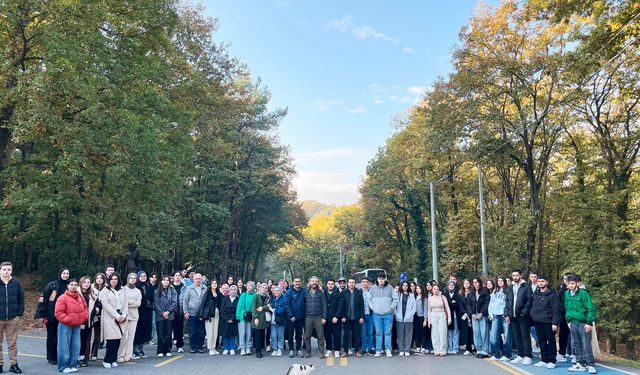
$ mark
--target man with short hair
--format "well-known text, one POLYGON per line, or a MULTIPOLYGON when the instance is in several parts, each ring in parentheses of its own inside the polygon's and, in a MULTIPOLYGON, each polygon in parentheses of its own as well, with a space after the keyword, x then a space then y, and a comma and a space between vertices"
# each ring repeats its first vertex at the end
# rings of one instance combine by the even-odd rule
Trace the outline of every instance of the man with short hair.
POLYGON ((361 329, 361 340, 362 350, 363 354, 370 355, 374 348, 373 323, 371 311, 368 304, 369 296, 369 291, 371 287, 371 281, 367 276, 361 280, 362 291, 361 295, 363 302, 363 323, 361 329))
POLYGON ((306 348, 305 358, 311 358, 311 339, 314 328, 317 335, 318 346, 320 353, 320 359, 325 358, 325 354, 326 350, 323 325, 326 323, 327 313, 327 305, 325 296, 319 286, 319 278, 316 276, 311 276, 309 283, 309 287, 304 293, 305 318, 304 335, 304 340, 306 348))
MULTIPOLYGON (((534 340, 535 345, 532 350, 532 353, 540 353, 540 348, 537 335, 536 327, 531 319, 530 321, 530 332, 531 336, 534 340)), ((532 292, 534 295, 538 287, 538 273, 530 271, 529 276, 529 284, 532 290, 532 292)))
POLYGON ((375 357, 382 357, 382 352, 383 336, 386 355, 388 357, 392 357, 392 348, 391 335, 395 309, 398 304, 398 296, 391 285, 387 282, 385 273, 381 272, 377 274, 377 284, 370 288, 369 293, 368 303, 373 315, 373 321, 376 333, 376 350, 375 357))
POLYGON ((293 280, 293 287, 288 289, 285 294, 285 304, 289 327, 287 340, 289 345, 290 353, 289 357, 292 358, 297 355, 302 357, 302 334, 305 321, 305 313, 304 294, 305 290, 302 286, 302 281, 300 277, 295 277, 293 280), (295 335, 295 348, 294 345, 294 333, 295 335))
POLYGON ((557 351, 555 338, 555 334, 558 330, 558 326, 560 322, 560 309, 558 295, 554 290, 548 288, 547 278, 541 275, 537 279, 538 287, 533 295, 532 306, 530 315, 539 337, 539 343, 541 351, 541 361, 535 364, 536 367, 545 367, 552 369, 556 367, 556 359, 557 351))
POLYGON ((586 290, 580 287, 580 278, 576 275, 571 274, 567 276, 567 285, 568 289, 565 293, 564 299, 566 314, 566 319, 569 325, 570 331, 576 362, 569 370, 571 372, 584 372, 586 369, 591 375, 597 373, 591 342, 593 325, 597 317, 597 312, 590 295, 586 290))
POLYGON ((324 326, 324 333, 326 341, 327 352, 327 356, 331 356, 334 355, 333 351, 335 351, 335 358, 340 356, 342 322, 342 301, 340 291, 335 285, 335 279, 328 279, 326 283, 325 295, 327 307, 327 320, 324 326))
POLYGON ((361 357, 361 344, 360 340, 361 326, 364 320, 364 312, 363 299, 360 290, 356 289, 355 284, 355 279, 349 278, 347 285, 347 289, 341 293, 342 299, 342 320, 344 333, 343 338, 343 347, 342 356, 353 355, 355 351, 356 357, 361 357))
POLYGON ((197 272, 194 276, 194 284, 186 288, 184 299, 183 309, 184 311, 184 318, 189 321, 189 334, 190 352, 193 353, 197 352, 204 353, 203 344, 204 346, 205 329, 204 320, 197 316, 200 305, 202 302, 207 288, 202 283, 202 275, 197 272))
POLYGON ((0 278, 2 282, 0 286, 0 372, 2 372, 3 366, 3 352, 2 347, 3 341, 3 337, 6 333, 10 365, 10 372, 18 374, 23 373, 18 364, 17 353, 17 339, 19 330, 20 322, 24 314, 24 291, 19 281, 12 277, 12 263, 3 261, 0 265, 0 278))
POLYGON ((108 264, 105 269, 106 280, 109 280, 111 275, 115 272, 115 268, 113 264, 108 264))
MULTIPOLYGON (((184 319, 175 318, 172 323, 173 338, 176 342, 176 345, 178 353, 184 353, 184 341, 183 337, 184 333, 184 319)), ((172 285, 176 291, 176 295, 178 296, 182 295, 182 291, 187 287, 182 282, 182 273, 178 271, 174 273, 172 285)), ((177 300, 175 312, 175 316, 179 317, 183 316, 183 301, 178 297, 177 300)))
POLYGON ((513 328, 518 356, 510 362, 516 364, 530 365, 532 362, 532 353, 531 342, 529 334, 530 330, 529 317, 533 296, 532 290, 522 278, 521 270, 517 269, 512 269, 512 285, 507 289, 507 293, 505 311, 505 319, 513 328))

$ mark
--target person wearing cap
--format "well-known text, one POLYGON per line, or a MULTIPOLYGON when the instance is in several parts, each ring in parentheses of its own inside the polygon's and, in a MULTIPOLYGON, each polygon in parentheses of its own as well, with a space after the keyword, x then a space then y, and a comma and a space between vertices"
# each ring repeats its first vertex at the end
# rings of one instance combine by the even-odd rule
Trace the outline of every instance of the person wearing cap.
POLYGON ((559 299, 557 293, 552 288, 548 288, 548 281, 544 275, 538 275, 537 280, 537 288, 533 295, 532 308, 531 306, 530 316, 535 326, 541 351, 541 361, 535 364, 536 367, 545 367, 552 369, 556 367, 556 360, 557 350, 555 336, 555 332, 557 332, 560 321, 560 312, 559 299))
POLYGON ((344 277, 340 277, 337 282, 338 282, 338 288, 340 293, 342 293, 347 287, 347 283, 345 278, 344 277))
POLYGON ((394 292, 394 288, 386 281, 386 274, 381 272, 377 274, 377 283, 369 289, 369 297, 367 302, 369 307, 372 312, 376 335, 376 350, 375 357, 381 357, 382 353, 383 339, 384 336, 385 353, 387 357, 392 357, 392 351, 391 334, 394 317, 394 313, 398 304, 398 295, 394 292))

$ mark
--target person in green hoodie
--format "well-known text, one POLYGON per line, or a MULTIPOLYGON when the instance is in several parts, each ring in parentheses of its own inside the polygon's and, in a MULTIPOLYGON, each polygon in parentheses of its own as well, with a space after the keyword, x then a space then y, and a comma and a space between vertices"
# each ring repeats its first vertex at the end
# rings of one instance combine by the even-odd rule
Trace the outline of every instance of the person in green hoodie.
POLYGON ((590 295, 586 290, 579 287, 577 275, 568 275, 567 280, 568 290, 565 292, 564 301, 566 313, 566 319, 569 325, 577 362, 573 367, 569 368, 569 372, 584 372, 586 369, 591 375, 597 373, 591 342, 593 325, 597 317, 597 312, 590 295))
POLYGON ((255 283, 249 280, 246 284, 247 291, 240 295, 238 305, 236 311, 236 317, 239 322, 238 324, 239 338, 239 348, 242 356, 251 354, 252 344, 252 330, 251 326, 252 318, 252 302, 256 295, 255 290, 255 283))

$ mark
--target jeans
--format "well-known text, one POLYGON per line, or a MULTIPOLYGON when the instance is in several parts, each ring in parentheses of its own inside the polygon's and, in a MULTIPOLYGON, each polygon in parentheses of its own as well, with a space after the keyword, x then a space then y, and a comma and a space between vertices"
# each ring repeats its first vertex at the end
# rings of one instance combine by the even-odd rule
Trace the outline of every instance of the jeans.
POLYGON ((270 343, 272 350, 284 350, 284 338, 285 324, 279 326, 275 324, 271 324, 271 328, 270 343))
POLYGON ((595 366, 595 361, 591 344, 592 334, 585 331, 585 323, 570 323, 570 329, 571 337, 577 362, 584 366, 595 366))
POLYGON ((510 322, 513 329, 518 355, 518 356, 532 358, 532 351, 530 335, 529 318, 520 316, 522 317, 511 317, 510 322))
POLYGON ((547 363, 556 363, 557 347, 556 348, 555 332, 553 332, 551 323, 535 323, 536 333, 537 331, 538 342, 541 352, 541 361, 547 363))
POLYGON ((227 338, 228 337, 223 337, 223 349, 226 350, 235 350, 235 337, 231 337, 227 338))
POLYGON ((364 320, 361 329, 361 336, 362 348, 363 352, 367 352, 374 349, 373 320, 371 313, 364 315, 364 320))
POLYGON ((58 371, 62 372, 65 368, 72 367, 77 367, 77 361, 80 350, 80 326, 72 327, 59 323, 57 333, 57 363, 58 371))
POLYGON ((238 349, 243 350, 250 352, 252 347, 252 332, 251 323, 242 320, 238 323, 239 339, 239 344, 238 349))
POLYGON ((512 345, 509 332, 509 325, 503 315, 494 315, 491 323, 490 340, 490 347, 491 351, 490 354, 497 357, 500 357, 500 353, 504 356, 511 358, 512 354, 512 345), (501 332, 504 333, 504 340, 501 340, 501 332))
POLYGON ((384 315, 376 314, 372 314, 373 318, 373 322, 375 329, 375 334, 376 340, 375 345, 377 353, 378 352, 382 351, 383 341, 383 334, 384 336, 384 342, 386 350, 391 351, 392 346, 391 339, 391 334, 393 321, 394 317, 392 312, 384 315))
POLYGON ((488 355, 489 351, 489 337, 486 317, 482 315, 482 318, 478 320, 474 319, 472 321, 473 333, 474 337, 474 341, 476 348, 478 354, 488 355))
POLYGON ((189 342, 191 350, 196 350, 203 349, 205 332, 204 321, 197 317, 192 315, 193 316, 189 316, 189 342))
POLYGON ((448 352, 452 354, 454 353, 458 353, 459 349, 459 336, 460 332, 457 319, 453 318, 453 329, 448 329, 448 352))
POLYGON ((156 324, 156 314, 155 310, 153 311, 152 312, 152 325, 151 340, 153 340, 155 338, 157 329, 156 324))

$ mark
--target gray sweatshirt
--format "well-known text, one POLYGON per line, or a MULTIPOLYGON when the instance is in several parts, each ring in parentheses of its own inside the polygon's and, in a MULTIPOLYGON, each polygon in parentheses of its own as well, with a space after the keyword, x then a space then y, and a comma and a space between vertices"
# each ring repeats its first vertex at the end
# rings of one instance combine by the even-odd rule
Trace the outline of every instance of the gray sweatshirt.
POLYGON ((395 292, 392 286, 385 282, 385 286, 381 287, 376 284, 369 289, 369 298, 367 302, 372 312, 372 313, 382 315, 393 314, 398 304, 398 296, 395 292))

